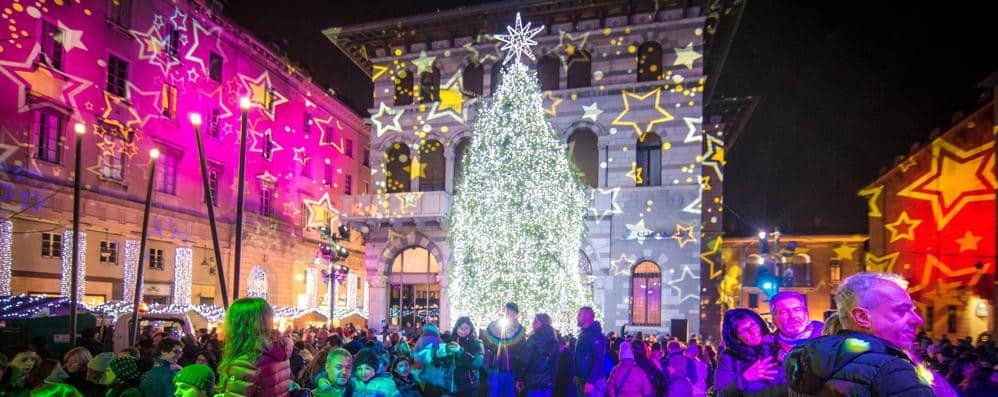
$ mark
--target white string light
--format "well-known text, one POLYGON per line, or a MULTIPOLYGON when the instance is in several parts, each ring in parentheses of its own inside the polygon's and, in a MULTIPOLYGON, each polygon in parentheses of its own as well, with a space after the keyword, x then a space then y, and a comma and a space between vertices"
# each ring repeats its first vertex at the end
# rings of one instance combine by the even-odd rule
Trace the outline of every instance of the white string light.
MULTIPOLYGON (((63 231, 62 244, 62 275, 60 283, 60 295, 69 297, 70 296, 72 264, 73 242, 73 232, 69 230, 63 231)), ((79 241, 79 266, 77 274, 78 279, 77 294, 80 300, 85 296, 86 286, 86 282, 85 278, 86 272, 86 233, 81 231, 79 241)))
POLYGON ((526 26, 522 25, 520 13, 517 13, 516 18, 515 27, 508 26, 506 27, 509 34, 501 34, 493 36, 499 41, 505 43, 501 49, 508 52, 502 64, 507 64, 515 55, 516 65, 521 65, 520 56, 524 55, 530 59, 535 60, 531 47, 538 44, 532 38, 538 34, 545 27, 542 25, 534 29, 530 29, 531 24, 529 21, 526 26))
POLYGON ((353 309, 357 307, 357 276, 354 274, 347 274, 347 299, 346 308, 353 309))
POLYGON ((191 276, 193 259, 192 258, 193 252, 191 248, 176 248, 175 261, 175 266, 174 289, 173 293, 174 297, 173 301, 174 305, 187 306, 191 305, 191 276))
POLYGON ((123 270, 123 300, 127 301, 131 301, 134 297, 135 286, 137 274, 137 269, 139 257, 140 241, 136 240, 126 240, 125 244, 123 270))
POLYGON ((584 286, 577 269, 578 257, 585 232, 585 214, 587 210, 587 194, 569 164, 565 146, 544 116, 541 96, 536 74, 525 67, 512 67, 506 69, 496 94, 477 119, 473 129, 474 136, 462 169, 466 170, 455 197, 450 222, 454 262, 450 271, 447 291, 452 320, 462 315, 469 315, 478 324, 485 324, 499 316, 506 301, 517 302, 526 319, 540 312, 549 313, 556 327, 566 329, 574 327, 576 312, 580 306, 592 305, 590 293, 584 286))
POLYGON ((314 308, 318 306, 317 297, 318 299, 318 269, 314 268, 307 268, 306 271, 306 303, 309 308, 314 308))
POLYGON ((0 296, 6 296, 11 294, 11 278, 12 256, 12 233, 13 225, 11 220, 3 220, 0 224, 0 296))

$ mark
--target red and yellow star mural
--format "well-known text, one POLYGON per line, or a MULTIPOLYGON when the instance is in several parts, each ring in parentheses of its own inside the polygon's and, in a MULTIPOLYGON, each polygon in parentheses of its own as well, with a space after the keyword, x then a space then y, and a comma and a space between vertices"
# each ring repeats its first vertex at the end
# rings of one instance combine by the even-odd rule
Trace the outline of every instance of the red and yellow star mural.
POLYGON ((917 298, 934 291, 967 288, 980 296, 993 297, 995 262, 995 197, 997 184, 995 174, 995 144, 991 130, 993 123, 990 114, 991 104, 987 104, 934 141, 927 147, 901 162, 892 170, 860 192, 860 196, 867 197, 870 205, 871 237, 871 252, 866 257, 867 269, 898 272, 910 281, 909 291, 917 298))

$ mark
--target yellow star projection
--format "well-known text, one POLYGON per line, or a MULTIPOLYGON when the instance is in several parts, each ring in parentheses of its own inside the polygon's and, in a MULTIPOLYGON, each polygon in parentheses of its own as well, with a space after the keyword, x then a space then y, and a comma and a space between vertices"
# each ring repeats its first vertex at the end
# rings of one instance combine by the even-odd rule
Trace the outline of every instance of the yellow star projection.
POLYGON ((330 222, 338 218, 338 212, 333 206, 330 201, 329 193, 327 192, 318 200, 303 199, 303 203, 305 204, 308 214, 306 225, 307 228, 320 227, 331 227, 330 222))
POLYGON ((833 249, 835 256, 832 260, 849 261, 853 260, 857 248, 843 243, 843 244, 838 247, 833 249))
POLYGON ((861 190, 857 193, 859 197, 867 197, 869 210, 868 211, 868 217, 882 217, 882 213, 879 206, 879 199, 883 190, 883 185, 872 187, 861 190))
POLYGON ((694 46, 691 41, 686 47, 680 48, 675 48, 674 50, 677 56, 675 61, 673 62, 673 66, 682 65, 686 66, 689 69, 693 69, 694 62, 698 59, 702 57, 702 54, 698 53, 694 50, 694 46))
POLYGON ((983 236, 975 236, 972 232, 968 230, 961 238, 955 240, 959 246, 959 252, 970 251, 974 251, 978 250, 979 243, 983 238, 983 236))
POLYGON ((636 162, 631 162, 631 169, 624 175, 633 179, 636 185, 641 185, 644 183, 642 175, 643 175, 643 167, 638 167, 636 162))
POLYGON ((694 229, 695 229, 693 225, 686 225, 676 224, 675 229, 675 233, 671 237, 679 243, 680 248, 684 248, 686 244, 697 241, 694 235, 694 229))
POLYGON ((989 142, 974 148, 966 150, 939 138, 932 144, 932 158, 929 171, 910 184, 899 191, 896 195, 910 198, 928 201, 931 206, 937 229, 942 229, 969 203, 981 201, 991 201, 995 199, 996 180, 994 171, 995 165, 994 142, 989 142))
POLYGON ((991 270, 992 264, 984 261, 981 270, 974 267, 968 267, 955 270, 951 268, 934 255, 930 254, 926 256, 922 277, 919 280, 919 284, 914 286, 909 289, 909 293, 913 294, 930 287, 932 282, 938 280, 942 289, 950 289, 955 288, 961 285, 971 286, 975 286, 983 275, 988 274, 991 270), (966 283, 953 279, 970 276, 966 283), (939 274, 933 277, 933 271, 938 271, 939 274), (948 282, 943 282, 942 280, 955 280, 948 282))
POLYGON ((654 125, 667 122, 673 120, 674 116, 667 112, 661 105, 661 88, 659 87, 640 95, 627 90, 622 90, 623 111, 612 121, 612 125, 632 127, 638 137, 639 141, 643 141, 646 133, 651 131, 654 125), (631 114, 631 107, 642 109, 650 107, 656 112, 656 118, 652 118, 631 114))
POLYGON ((435 56, 427 56, 426 51, 421 51, 420 56, 412 61, 410 62, 417 67, 417 76, 426 73, 433 73, 433 64, 436 58, 435 56))
POLYGON ((426 171, 428 164, 421 163, 418 156, 413 156, 410 164, 403 167, 403 170, 409 173, 411 179, 420 178, 426 178, 426 171))
POLYGON ((879 272, 892 272, 896 262, 900 254, 896 252, 881 256, 877 256, 871 253, 866 253, 865 259, 866 271, 879 272))
POLYGON ((923 221, 919 219, 911 219, 906 211, 902 211, 902 212, 894 223, 885 224, 885 228, 889 230, 891 234, 889 242, 893 243, 898 240, 904 239, 911 240, 915 240, 915 230, 923 221))

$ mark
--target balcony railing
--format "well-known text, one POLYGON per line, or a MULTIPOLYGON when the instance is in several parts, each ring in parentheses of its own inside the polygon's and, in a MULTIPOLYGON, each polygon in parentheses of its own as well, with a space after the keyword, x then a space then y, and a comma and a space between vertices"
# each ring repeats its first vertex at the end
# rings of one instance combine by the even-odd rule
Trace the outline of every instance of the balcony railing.
POLYGON ((344 196, 341 215, 352 221, 381 220, 416 220, 421 219, 434 220, 441 220, 449 214, 452 196, 444 191, 429 191, 427 192, 416 192, 344 196))

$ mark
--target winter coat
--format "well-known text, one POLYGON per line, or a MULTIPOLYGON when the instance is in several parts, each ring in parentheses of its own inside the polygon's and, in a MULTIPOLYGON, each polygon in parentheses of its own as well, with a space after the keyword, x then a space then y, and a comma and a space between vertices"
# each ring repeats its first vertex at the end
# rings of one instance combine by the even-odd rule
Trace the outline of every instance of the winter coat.
POLYGON ((774 335, 774 343, 777 345, 779 362, 781 366, 791 350, 798 345, 808 340, 816 338, 821 336, 824 325, 821 321, 811 321, 805 328, 805 335, 802 339, 796 340, 789 340, 785 338, 778 331, 774 335))
POLYGON ((390 375, 386 373, 382 373, 375 376, 365 382, 355 378, 352 380, 353 388, 353 397, 399 397, 400 393, 397 389, 394 381, 390 375))
POLYGON ((586 328, 581 331, 575 348, 575 352, 573 360, 573 376, 579 378, 587 383, 594 383, 606 378, 605 369, 603 364, 607 353, 607 341, 603 333, 600 322, 596 321, 590 327, 586 328))
POLYGON ((143 393, 137 384, 125 383, 120 383, 116 382, 107 392, 106 397, 143 397, 143 393))
POLYGON ((456 369, 456 362, 455 357, 452 353, 448 351, 447 347, 438 336, 431 334, 424 334, 417 342, 416 346, 413 353, 414 361, 421 366, 418 377, 420 382, 427 386, 432 386, 446 391, 448 390, 452 391, 455 385, 453 377, 456 369))
POLYGON ((667 393, 666 397, 682 397, 695 396, 696 394, 694 386, 687 377, 675 377, 670 379, 667 388, 667 393))
POLYGON ((419 387, 419 385, 414 376, 410 373, 408 380, 402 378, 397 375, 393 375, 393 379, 396 387, 401 397, 422 397, 422 392, 419 387))
POLYGON ((553 331, 546 333, 540 333, 536 332, 528 338, 524 350, 523 370, 517 377, 524 385, 527 390, 535 390, 554 389, 558 370, 560 346, 554 335, 553 331))
MULTIPOLYGON (((776 374, 772 381, 748 381, 743 376, 744 372, 758 360, 749 360, 732 353, 726 349, 719 354, 718 367, 715 373, 715 380, 714 384, 718 397, 729 396, 751 395, 762 396, 786 396, 786 379, 784 373, 779 366, 774 367, 776 374)), ((764 353, 757 359, 762 359, 768 356, 773 357, 775 362, 777 352, 775 344, 767 343, 763 345, 764 353)))
POLYGON ((631 359, 625 359, 619 361, 618 365, 611 370, 607 382, 606 389, 608 397, 651 397, 655 396, 655 388, 651 380, 651 374, 648 374, 631 359))
POLYGON ((484 350, 483 343, 476 338, 470 336, 465 338, 458 338, 462 351, 456 355, 456 366, 454 372, 454 381, 457 392, 476 390, 480 383, 479 374, 479 369, 484 365, 484 350))
POLYGON ((289 359, 293 346, 290 340, 282 339, 272 341, 263 348, 255 362, 250 362, 248 357, 237 357, 224 372, 219 374, 220 378, 215 392, 223 394, 227 397, 276 397, 287 396, 292 382, 289 359))
POLYGON ((173 378, 176 372, 172 367, 171 363, 159 358, 155 358, 153 367, 142 376, 140 383, 140 387, 145 397, 173 397, 175 389, 173 378))
MULTIPOLYGON (((836 334, 807 341, 792 350, 785 363, 791 396, 802 395, 899 396, 913 397, 934 395, 930 381, 920 376, 916 366, 902 350, 875 336, 858 332, 843 330, 836 334)), ((929 373, 923 366, 922 373, 929 373)))
POLYGON ((487 368, 491 371, 517 373, 522 362, 523 348, 523 343, 525 340, 525 328, 518 322, 514 322, 504 330, 496 320, 487 327, 486 331, 490 337, 487 340, 487 351, 486 362, 487 368))

